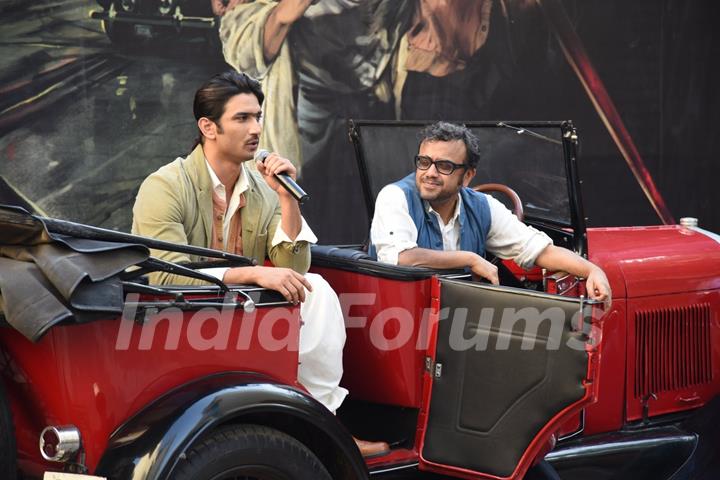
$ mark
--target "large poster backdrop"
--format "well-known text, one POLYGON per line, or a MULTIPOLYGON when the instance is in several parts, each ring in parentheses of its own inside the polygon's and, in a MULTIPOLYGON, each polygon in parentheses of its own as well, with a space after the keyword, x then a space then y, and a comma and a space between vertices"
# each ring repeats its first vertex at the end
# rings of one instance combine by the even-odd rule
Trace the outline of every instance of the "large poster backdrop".
POLYGON ((0 7, 0 198, 23 198, 48 215, 129 232, 134 194, 145 175, 189 151, 197 132, 191 109, 194 91, 213 74, 233 66, 263 79, 266 94, 264 144, 293 160, 301 168, 300 182, 312 197, 303 212, 323 243, 359 243, 368 235, 356 165, 345 127, 347 119, 480 120, 572 120, 580 132, 580 165, 586 214, 591 226, 656 224, 686 216, 699 216, 701 227, 720 232, 719 151, 720 102, 718 98, 720 43, 713 30, 719 18, 717 2, 676 0, 472 0, 319 0, 298 15, 287 33, 273 24, 274 1, 210 0, 5 0, 0 7))

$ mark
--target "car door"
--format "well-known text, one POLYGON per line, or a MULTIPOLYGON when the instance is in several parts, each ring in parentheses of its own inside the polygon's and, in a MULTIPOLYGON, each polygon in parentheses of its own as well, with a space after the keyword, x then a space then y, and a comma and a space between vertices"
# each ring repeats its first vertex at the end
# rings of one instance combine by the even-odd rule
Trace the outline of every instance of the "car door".
POLYGON ((430 347, 426 361, 425 392, 419 431, 420 468, 462 478, 520 479, 551 440, 555 432, 594 398, 594 387, 601 335, 599 315, 592 315, 594 308, 581 299, 452 279, 439 279, 439 308, 430 333, 430 347))

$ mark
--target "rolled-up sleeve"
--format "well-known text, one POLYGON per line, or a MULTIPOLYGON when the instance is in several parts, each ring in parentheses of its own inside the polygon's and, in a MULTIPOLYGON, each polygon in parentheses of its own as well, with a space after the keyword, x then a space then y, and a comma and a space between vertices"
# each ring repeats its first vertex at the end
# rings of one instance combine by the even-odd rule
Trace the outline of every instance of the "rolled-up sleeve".
MULTIPOLYGON (((267 255, 274 266, 279 267, 290 268, 301 274, 306 274, 310 267, 311 259, 310 243, 308 241, 298 238, 291 242, 289 238, 282 230, 282 217, 279 203, 275 203, 275 211, 268 227, 268 234, 266 240, 267 255), (283 237, 288 240, 283 242, 283 237)), ((315 239, 314 233, 311 239, 315 239)))
POLYGON ((224 279, 225 273, 231 268, 227 267, 213 267, 211 268, 199 269, 200 272, 213 277, 221 281, 224 279))
POLYGON ((283 230, 281 225, 277 228, 271 241, 271 245, 273 247, 285 242, 292 244, 299 242, 306 242, 312 244, 317 243, 317 237, 307 223, 303 216, 301 219, 302 223, 300 231, 294 240, 291 240, 289 236, 283 230))
POLYGON ((513 259, 516 264, 525 269, 531 268, 540 254, 545 248, 553 243, 549 236, 538 230, 519 221, 516 216, 500 202, 491 196, 487 195, 491 214, 491 224, 486 243, 486 249, 502 259, 513 259))
POLYGON ((417 229, 409 213, 407 201, 404 194, 400 188, 394 185, 388 185, 380 191, 376 200, 375 211, 371 227, 371 240, 377 251, 378 261, 394 265, 398 265, 398 257, 401 252, 417 247, 417 229))

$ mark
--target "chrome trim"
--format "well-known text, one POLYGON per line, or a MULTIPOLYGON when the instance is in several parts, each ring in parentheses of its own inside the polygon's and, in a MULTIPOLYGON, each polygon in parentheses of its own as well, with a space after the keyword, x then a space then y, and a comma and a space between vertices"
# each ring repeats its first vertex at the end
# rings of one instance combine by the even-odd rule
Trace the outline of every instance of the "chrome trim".
POLYGON ((462 280, 467 280, 471 281, 472 279, 472 275, 468 273, 462 272, 464 273, 451 274, 445 275, 441 275, 441 278, 445 279, 462 280))
POLYGON ((579 413, 581 413, 580 424, 579 429, 574 432, 568 434, 564 436, 558 438, 558 442, 564 441, 575 437, 580 435, 584 432, 585 420, 585 409, 584 409, 579 413))
POLYGON ((694 227, 698 227, 698 218, 692 217, 683 217, 679 219, 679 224, 684 227, 689 228, 694 227))
POLYGON ((568 447, 563 449, 552 451, 545 456, 545 460, 552 462, 566 460, 570 460, 580 458, 585 458, 597 455, 606 455, 609 453, 617 453, 630 450, 652 448, 661 446, 674 444, 679 441, 690 442, 696 439, 696 435, 685 434, 687 435, 676 435, 659 438, 634 439, 613 441, 602 443, 572 447, 568 447))
POLYGON ((153 308, 157 309, 170 308, 177 308, 190 311, 195 310, 200 310, 206 308, 215 308, 219 309, 226 308, 242 309, 247 313, 251 313, 257 308, 262 308, 280 306, 292 306, 289 302, 285 301, 279 302, 255 303, 250 299, 249 301, 232 303, 212 302, 188 301, 184 302, 170 301, 124 302, 125 307, 136 309, 146 309, 153 308))
MULTIPOLYGON (((160 288, 169 292, 181 291, 186 294, 203 294, 205 293, 218 294, 219 290, 217 286, 213 285, 153 285, 149 285, 160 288)), ((230 284, 228 287, 230 292, 235 292, 241 289, 246 292, 252 292, 270 290, 266 288, 258 286, 247 286, 230 284)))
POLYGON ((226 294, 234 294, 245 298, 245 302, 238 302, 236 297, 233 302, 226 302, 219 296, 220 290, 217 286, 187 286, 175 285, 165 286, 153 285, 143 286, 153 289, 158 289, 157 293, 177 297, 172 300, 165 300, 138 302, 125 302, 125 305, 140 308, 156 307, 160 308, 173 307, 185 308, 189 310, 208 307, 220 308, 227 306, 238 308, 243 307, 248 314, 258 307, 293 306, 286 299, 270 302, 255 302, 248 293, 272 291, 263 287, 255 286, 229 286, 226 294), (209 295, 218 296, 217 302, 212 299, 186 299, 186 295, 209 295))
POLYGON ((80 449, 81 443, 81 438, 79 430, 73 425, 64 425, 62 426, 49 426, 43 429, 40 435, 39 442, 40 453, 45 460, 56 462, 66 462, 72 459, 80 449), (45 446, 44 437, 47 432, 52 432, 58 439, 56 455, 51 456, 46 454, 43 447, 45 446))
POLYGON ((243 303, 242 301, 244 311, 247 313, 252 313, 255 309, 255 304, 251 297, 248 294, 241 290, 236 290, 232 291, 234 292, 241 295, 246 299, 243 303))
POLYGON ((417 468, 420 463, 416 462, 414 463, 397 466, 388 467, 369 471, 370 475, 376 475, 394 472, 408 469, 413 468, 417 468))
MULTIPOLYGON (((580 284, 581 280, 580 278, 571 274, 567 273, 562 276, 551 275, 544 278, 544 282, 547 278, 553 280, 557 289, 557 293, 554 295, 562 295, 564 296, 567 292, 576 287, 580 284), (574 278, 573 282, 561 289, 561 287, 565 281, 569 281, 570 278, 574 278)), ((547 285, 545 285, 543 291, 547 292, 547 285)))
MULTIPOLYGON (((499 286, 488 284, 447 279, 440 277, 440 282, 458 283, 471 286, 474 288, 495 291, 499 291, 522 296, 557 300, 572 303, 580 304, 580 299, 575 297, 567 297, 559 295, 513 287, 503 286, 499 286)), ((584 305, 603 305, 605 302, 586 298, 583 302, 584 305)))
POLYGON ((716 233, 705 230, 699 227, 689 227, 689 229, 695 231, 704 235, 714 240, 720 244, 720 235, 716 234, 716 233))

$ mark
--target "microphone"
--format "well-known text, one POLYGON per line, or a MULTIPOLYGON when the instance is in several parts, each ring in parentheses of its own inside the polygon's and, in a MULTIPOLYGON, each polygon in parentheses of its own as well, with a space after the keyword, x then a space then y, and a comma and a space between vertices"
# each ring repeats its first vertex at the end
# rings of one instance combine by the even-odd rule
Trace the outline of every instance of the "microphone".
MULTIPOLYGON (((310 197, 289 175, 282 173, 274 175, 274 176, 277 181, 297 200, 299 204, 303 204, 310 197)), ((263 163, 269 154, 271 153, 265 149, 261 149, 257 151, 255 158, 263 163)))

